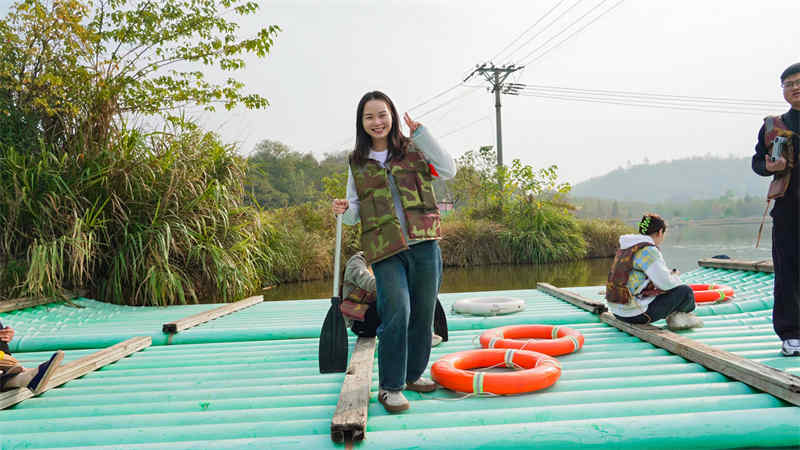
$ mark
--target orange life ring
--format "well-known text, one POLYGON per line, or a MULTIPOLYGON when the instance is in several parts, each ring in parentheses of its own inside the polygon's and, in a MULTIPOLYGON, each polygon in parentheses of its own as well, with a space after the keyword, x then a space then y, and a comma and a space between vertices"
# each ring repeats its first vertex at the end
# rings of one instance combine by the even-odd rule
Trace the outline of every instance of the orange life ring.
POLYGON ((734 296, 734 291, 730 286, 711 284, 691 284, 690 286, 694 292, 695 299, 696 303, 704 303, 722 301, 734 296))
POLYGON ((543 353, 550 356, 556 356, 568 354, 579 350, 585 342, 582 334, 576 330, 562 326, 536 325, 515 325, 500 327, 485 331, 480 337, 481 346, 485 348, 509 348, 529 350, 543 353))
POLYGON ((545 388, 555 383, 561 375, 561 367, 556 359, 540 353, 526 350, 504 349, 478 349, 454 353, 440 358, 431 367, 432 378, 439 384, 454 391, 472 393, 515 394, 530 392, 545 388), (501 365, 508 368, 522 367, 523 370, 504 372, 477 372, 468 370, 481 367, 497 367, 501 365))

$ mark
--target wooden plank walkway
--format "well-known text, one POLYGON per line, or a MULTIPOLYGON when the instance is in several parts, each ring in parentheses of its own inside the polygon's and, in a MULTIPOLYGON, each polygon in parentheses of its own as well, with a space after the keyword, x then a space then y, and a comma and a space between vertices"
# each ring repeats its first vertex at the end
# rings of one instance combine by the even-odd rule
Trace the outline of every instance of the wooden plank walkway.
POLYGON ((238 311, 250 307, 263 301, 263 295, 261 296, 255 296, 203 312, 175 321, 163 324, 162 329, 164 333, 174 334, 201 324, 238 311))
MULTIPOLYGON (((139 351, 151 345, 151 336, 141 336, 129 339, 59 367, 46 386, 43 392, 59 386, 93 371, 110 364, 139 351)), ((27 388, 19 388, 0 393, 0 409, 5 409, 29 398, 33 397, 33 392, 27 388)))
POLYGON ((774 267, 771 260, 750 261, 726 259, 705 258, 698 261, 698 266, 703 267, 748 271, 774 273, 774 267))
POLYGON ((376 342, 376 337, 358 337, 342 386, 336 410, 331 423, 331 437, 333 441, 339 443, 347 441, 352 442, 362 441, 365 437, 368 407, 370 399, 370 390, 373 371, 373 364, 376 342))

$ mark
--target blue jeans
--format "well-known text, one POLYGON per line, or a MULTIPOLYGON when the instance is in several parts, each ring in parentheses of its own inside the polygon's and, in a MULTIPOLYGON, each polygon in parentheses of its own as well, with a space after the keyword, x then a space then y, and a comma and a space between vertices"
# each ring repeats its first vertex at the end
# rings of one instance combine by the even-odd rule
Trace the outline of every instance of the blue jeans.
POLYGON ((382 320, 377 332, 378 338, 379 386, 385 390, 396 391, 403 390, 407 382, 413 382, 419 379, 426 369, 430 357, 433 317, 441 277, 442 267, 441 252, 437 241, 433 240, 413 245, 407 250, 372 265, 376 281, 378 314, 382 320))
POLYGON ((665 318, 673 312, 691 312, 695 310, 696 305, 693 291, 689 285, 680 285, 656 297, 649 305, 645 313, 631 317, 614 316, 622 321, 634 324, 647 324, 665 318))

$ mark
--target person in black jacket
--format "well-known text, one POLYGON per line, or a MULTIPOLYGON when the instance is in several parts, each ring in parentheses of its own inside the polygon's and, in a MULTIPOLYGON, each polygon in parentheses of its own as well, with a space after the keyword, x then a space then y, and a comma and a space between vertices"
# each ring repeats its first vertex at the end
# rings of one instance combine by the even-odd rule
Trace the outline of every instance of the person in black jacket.
MULTIPOLYGON (((773 161, 769 153, 773 145, 766 136, 767 120, 761 128, 752 162, 752 170, 760 176, 772 176, 777 173, 790 172, 790 183, 784 195, 776 200, 771 215, 773 219, 772 250, 775 277, 774 289, 773 325, 776 333, 782 341, 782 353, 786 356, 800 356, 800 232, 798 215, 800 208, 800 177, 798 159, 798 151, 800 140, 796 133, 792 138, 794 161, 794 167, 783 157, 773 161)), ((800 134, 800 62, 788 67, 780 76, 784 99, 791 105, 790 110, 780 116, 780 121, 768 118, 773 124, 782 122, 783 129, 800 134)))

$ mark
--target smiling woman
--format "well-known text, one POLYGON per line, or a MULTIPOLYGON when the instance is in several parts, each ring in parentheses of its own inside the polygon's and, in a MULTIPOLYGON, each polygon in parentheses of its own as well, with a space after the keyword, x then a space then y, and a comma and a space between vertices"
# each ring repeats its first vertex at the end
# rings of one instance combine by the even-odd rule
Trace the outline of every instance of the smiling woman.
POLYGON ((404 117, 413 138, 402 136, 397 112, 393 102, 383 92, 373 91, 364 95, 359 102, 356 114, 356 146, 350 157, 346 199, 333 200, 332 207, 335 214, 344 214, 344 222, 351 225, 361 222, 361 248, 368 263, 372 265, 377 286, 377 310, 382 322, 377 332, 379 337, 379 400, 390 413, 408 409, 409 404, 402 393, 403 389, 425 392, 435 390, 436 384, 422 376, 429 360, 434 309, 441 280, 442 260, 438 241, 441 237, 440 217, 433 189, 433 177, 451 178, 456 170, 452 157, 440 148, 428 131, 406 113, 404 117))

